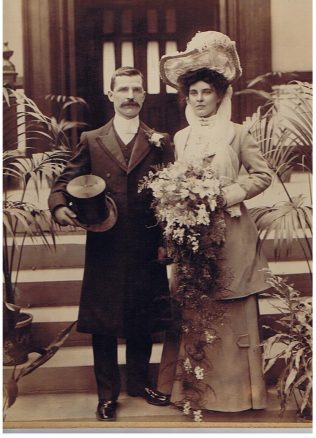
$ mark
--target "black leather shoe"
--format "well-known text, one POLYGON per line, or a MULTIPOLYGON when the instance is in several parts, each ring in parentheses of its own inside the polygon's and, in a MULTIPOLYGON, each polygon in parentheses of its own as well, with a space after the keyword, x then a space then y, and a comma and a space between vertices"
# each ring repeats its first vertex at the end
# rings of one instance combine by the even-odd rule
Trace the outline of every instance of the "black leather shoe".
POLYGON ((145 387, 143 390, 135 392, 136 391, 128 391, 128 395, 133 396, 133 397, 138 396, 142 397, 150 404, 152 404, 158 406, 166 406, 170 404, 170 397, 156 390, 150 389, 152 388, 145 387))
POLYGON ((116 414, 117 402, 113 401, 108 401, 104 400, 106 401, 101 401, 98 403, 97 410, 96 415, 97 413, 97 419, 101 421, 114 421, 116 418, 116 414))

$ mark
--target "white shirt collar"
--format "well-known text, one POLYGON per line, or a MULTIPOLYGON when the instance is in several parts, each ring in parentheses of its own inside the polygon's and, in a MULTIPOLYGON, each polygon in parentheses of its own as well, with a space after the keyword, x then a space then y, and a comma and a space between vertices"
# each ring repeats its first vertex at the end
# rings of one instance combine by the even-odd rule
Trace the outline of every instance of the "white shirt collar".
POLYGON ((139 116, 137 116, 131 119, 126 119, 116 113, 114 117, 114 121, 113 122, 115 129, 116 130, 118 134, 136 134, 138 130, 139 126, 139 116))

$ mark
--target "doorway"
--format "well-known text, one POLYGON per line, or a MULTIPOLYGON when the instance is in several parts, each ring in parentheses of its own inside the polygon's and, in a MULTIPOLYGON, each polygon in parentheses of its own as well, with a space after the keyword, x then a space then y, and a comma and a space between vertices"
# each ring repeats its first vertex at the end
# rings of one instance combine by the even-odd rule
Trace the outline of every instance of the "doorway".
POLYGON ((159 59, 166 53, 185 50, 187 42, 194 36, 197 31, 219 30, 219 0, 187 0, 87 0, 76 0, 75 5, 76 55, 77 89, 78 95, 84 97, 90 105, 88 120, 90 129, 96 128, 107 122, 113 115, 113 108, 106 95, 109 85, 110 76, 116 68, 125 65, 133 66, 141 70, 144 75, 147 95, 141 114, 142 120, 151 127, 157 130, 173 134, 185 125, 182 106, 174 89, 165 85, 159 78, 159 59))

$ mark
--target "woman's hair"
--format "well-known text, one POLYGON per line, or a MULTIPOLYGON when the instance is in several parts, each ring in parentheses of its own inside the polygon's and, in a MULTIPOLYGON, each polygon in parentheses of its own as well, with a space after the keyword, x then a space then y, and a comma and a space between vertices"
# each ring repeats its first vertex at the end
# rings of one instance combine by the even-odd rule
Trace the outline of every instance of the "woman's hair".
POLYGON ((214 87, 216 92, 220 97, 224 96, 227 90, 229 83, 225 77, 221 74, 213 70, 206 68, 202 68, 194 71, 189 71, 181 75, 178 79, 179 90, 182 95, 187 96, 189 95, 189 90, 191 85, 199 81, 203 81, 214 87))

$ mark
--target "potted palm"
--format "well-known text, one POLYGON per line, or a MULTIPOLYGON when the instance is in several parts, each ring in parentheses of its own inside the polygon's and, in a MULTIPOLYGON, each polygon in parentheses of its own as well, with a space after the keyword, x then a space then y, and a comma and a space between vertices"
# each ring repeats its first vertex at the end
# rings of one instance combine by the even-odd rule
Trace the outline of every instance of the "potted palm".
MULTIPOLYGON (((305 194, 292 195, 289 191, 283 177, 285 173, 298 167, 308 174, 311 174, 312 126, 312 88, 310 84, 296 81, 292 81, 286 95, 285 102, 280 103, 279 91, 273 90, 270 94, 265 92, 268 102, 264 105, 259 107, 254 115, 246 120, 246 125, 258 142, 264 155, 268 161, 275 174, 275 179, 281 184, 286 200, 271 206, 251 209, 250 211, 260 232, 261 246, 270 234, 274 233, 274 252, 276 260, 283 253, 289 254, 294 240, 299 243, 310 271, 309 261, 312 257, 312 250, 310 240, 312 229, 312 211, 305 194)), ((311 194, 310 178, 308 178, 309 190, 311 194)))
POLYGON ((32 240, 36 237, 42 239, 47 246, 51 246, 47 235, 51 235, 53 245, 56 231, 52 220, 47 210, 43 209, 37 205, 37 198, 33 204, 27 198, 28 192, 31 191, 31 185, 35 186, 37 191, 40 192, 40 178, 49 174, 54 176, 59 172, 64 159, 59 150, 48 156, 44 152, 41 157, 33 156, 29 158, 14 156, 12 152, 6 151, 4 155, 4 175, 19 179, 22 187, 14 193, 7 189, 4 190, 3 205, 3 268, 5 288, 4 313, 4 365, 23 363, 27 358, 28 347, 30 335, 30 325, 32 321, 32 315, 20 313, 20 308, 15 304, 18 287, 18 277, 22 261, 24 244, 28 235, 32 240))
POLYGON ((5 420, 6 414, 7 409, 11 407, 15 402, 17 398, 18 394, 18 384, 21 379, 31 373, 32 373, 53 357, 64 343, 69 336, 73 327, 77 321, 74 321, 58 334, 55 338, 46 348, 42 348, 38 350, 39 356, 29 362, 18 370, 14 366, 11 377, 4 383, 3 396, 3 420, 5 420))
POLYGON ((267 274, 267 282, 272 288, 268 298, 275 299, 275 306, 282 316, 277 320, 273 329, 274 333, 267 339, 263 343, 264 372, 267 373, 277 361, 283 360, 284 364, 277 383, 277 389, 281 407, 281 414, 283 414, 290 399, 293 396, 296 402, 299 416, 309 419, 311 419, 312 415, 312 301, 311 297, 302 297, 299 291, 282 278, 269 272, 267 274))
MULTIPOLYGON (((299 168, 308 174, 309 189, 311 194, 310 176, 311 172, 312 129, 312 84, 292 80, 289 84, 273 86, 269 91, 252 89, 253 86, 272 77, 282 78, 281 73, 269 73, 252 80, 248 89, 239 93, 244 94, 255 94, 266 100, 253 116, 248 118, 245 123, 260 145, 263 153, 275 174, 275 179, 280 183, 286 199, 272 206, 249 209, 255 221, 261 238, 259 250, 268 237, 273 236, 274 255, 277 260, 282 254, 289 255, 295 240, 299 244, 311 275, 310 261, 312 257, 312 249, 310 241, 312 233, 312 209, 304 194, 291 195, 286 182, 293 169, 299 168)), ((277 384, 282 414, 291 395, 296 394, 299 416, 310 418, 312 406, 312 355, 311 328, 312 320, 311 299, 302 296, 292 285, 288 285, 285 279, 270 273, 267 280, 271 287, 269 297, 275 300, 278 311, 281 316, 267 328, 274 333, 263 342, 264 372, 268 372, 278 361, 283 360, 282 370, 278 378, 277 384)))
MULTIPOLYGON (((14 98, 17 109, 16 114, 16 122, 18 126, 26 120, 25 131, 18 133, 16 148, 4 151, 3 158, 4 190, 3 197, 3 252, 4 298, 3 310, 4 320, 4 351, 3 360, 5 365, 15 365, 25 362, 28 357, 30 338, 30 325, 32 321, 32 315, 21 312, 21 308, 16 305, 16 297, 18 290, 18 282, 26 239, 41 239, 48 248, 54 247, 56 231, 56 227, 45 204, 40 199, 41 190, 62 171, 69 153, 70 143, 66 131, 83 126, 81 122, 69 122, 63 118, 59 120, 54 117, 49 117, 43 114, 33 100, 12 89, 4 89, 4 96, 7 106, 11 104, 10 98, 14 98), (32 147, 22 150, 18 147, 21 135, 28 140, 34 139, 43 141, 50 147, 47 152, 32 153, 32 147), (11 189, 10 184, 12 180, 16 181, 15 190, 11 189)), ((57 98, 62 104, 64 110, 71 105, 84 102, 72 96, 68 99, 61 96, 57 98)))

